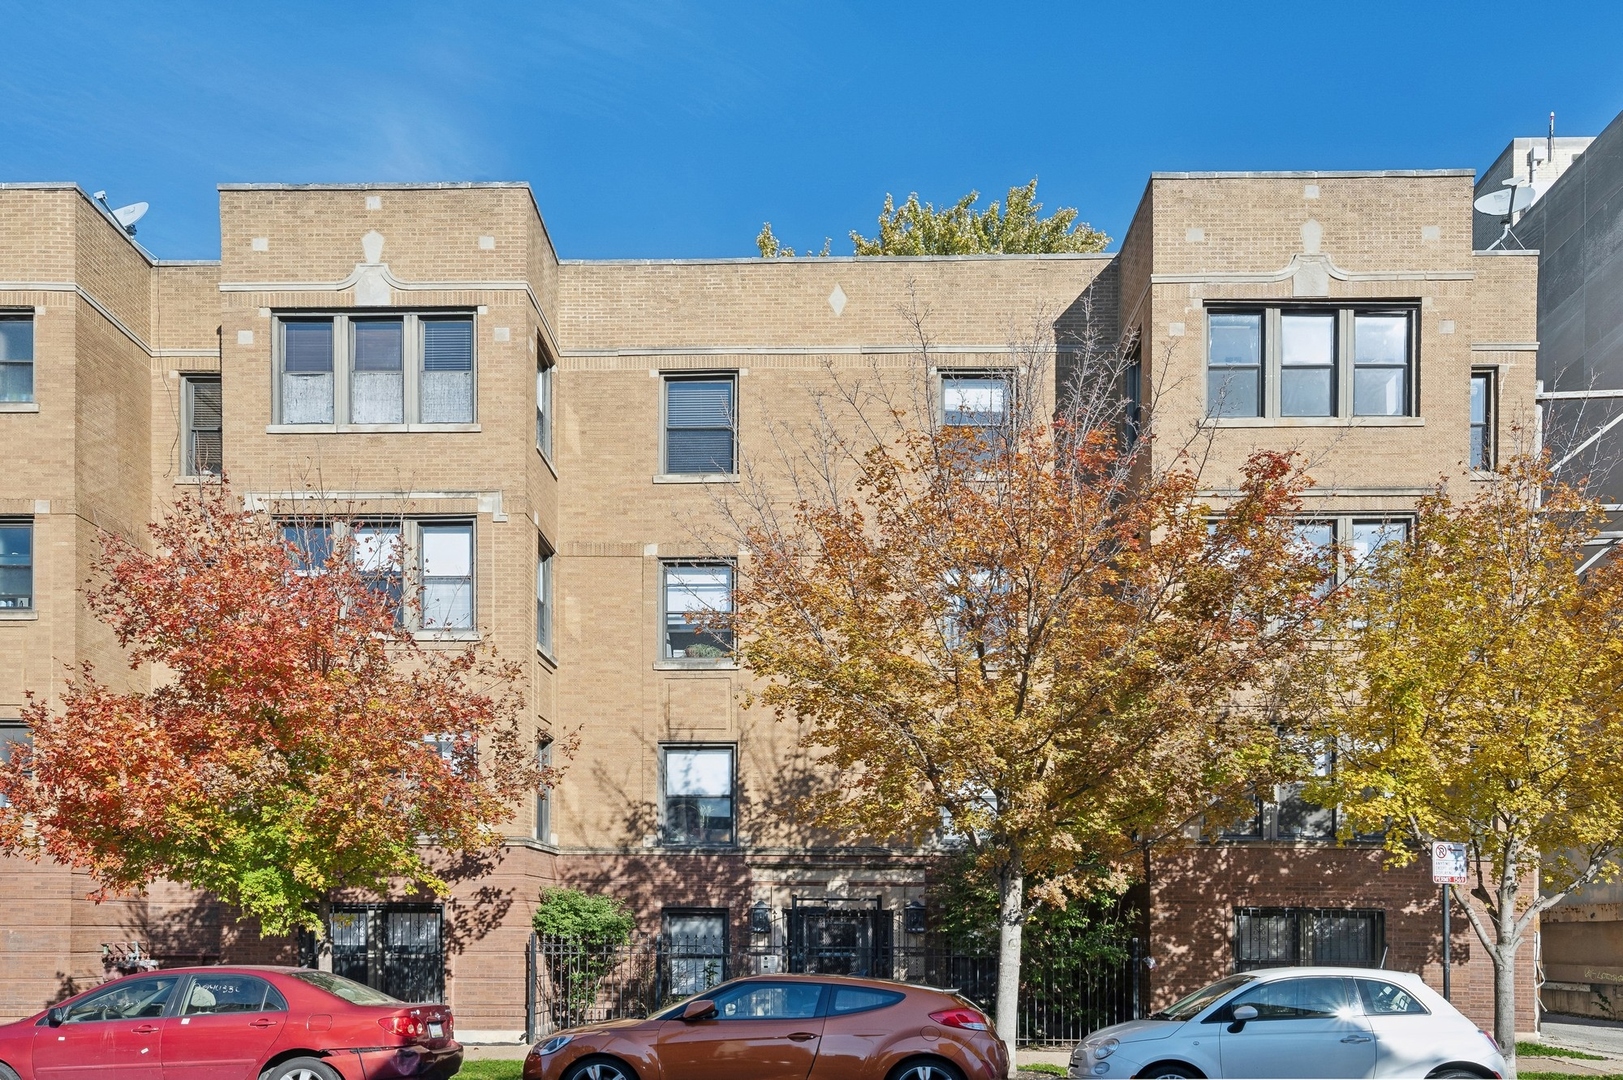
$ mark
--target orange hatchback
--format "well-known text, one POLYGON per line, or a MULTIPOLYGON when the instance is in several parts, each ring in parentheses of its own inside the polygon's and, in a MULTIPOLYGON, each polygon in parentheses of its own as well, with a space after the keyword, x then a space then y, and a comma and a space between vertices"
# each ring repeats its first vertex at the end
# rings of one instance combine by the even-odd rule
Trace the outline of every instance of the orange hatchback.
POLYGON ((826 976, 782 975, 749 977, 727 982, 647 1019, 612 1021, 556 1033, 533 1047, 523 1067, 523 1080, 990 1080, 1006 1076, 1009 1054, 984 1014, 953 992, 897 982, 826 976))

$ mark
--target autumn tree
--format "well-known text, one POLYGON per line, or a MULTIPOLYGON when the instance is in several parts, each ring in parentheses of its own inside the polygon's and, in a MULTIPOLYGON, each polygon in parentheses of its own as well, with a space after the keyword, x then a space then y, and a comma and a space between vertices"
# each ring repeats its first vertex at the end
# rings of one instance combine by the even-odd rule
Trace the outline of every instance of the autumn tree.
POLYGON ((1304 480, 1290 455, 1261 452, 1245 463, 1237 492, 1217 511, 1203 505, 1191 465, 1152 470, 1146 435, 1122 428, 1127 413, 1108 372, 1083 377, 1056 415, 1041 382, 1054 379, 1051 353, 1008 377, 960 387, 943 424, 925 407, 852 408, 826 440, 791 447, 811 472, 781 481, 799 491, 791 512, 766 487, 729 508, 744 558, 734 617, 740 661, 763 682, 757 699, 784 720, 798 722, 835 779, 807 805, 813 821, 851 837, 963 848, 998 886, 998 1032, 1013 1043, 1029 876, 1043 880, 1039 898, 1061 904, 1132 871, 1140 843, 1169 834, 1270 773, 1280 744, 1268 715, 1246 696, 1301 647, 1323 568, 1293 541, 1290 521, 1304 480), (850 483, 838 481, 830 462, 849 463, 850 483))
MULTIPOLYGON (((1079 212, 1074 208, 1060 208, 1045 218, 1041 216, 1042 204, 1036 200, 1037 178, 1026 185, 1009 189, 1003 203, 994 199, 985 210, 974 209, 981 193, 973 190, 951 205, 937 209, 932 203, 922 203, 914 192, 899 208, 891 195, 887 194, 878 218, 878 234, 870 239, 853 230, 850 234, 856 256, 903 255, 1021 254, 1104 251, 1110 237, 1077 220, 1079 212)), ((795 257, 794 249, 780 245, 768 221, 755 239, 762 258, 795 257)), ((830 242, 826 240, 820 254, 828 255, 830 242)))
POLYGON ((1332 647, 1319 652, 1319 680, 1303 680, 1314 720, 1307 730, 1320 746, 1335 747, 1335 773, 1309 788, 1310 798, 1344 808, 1343 828, 1352 833, 1384 832, 1391 862, 1409 864, 1433 839, 1466 843, 1476 879, 1462 908, 1494 966, 1496 1039, 1514 1070, 1517 954, 1543 912, 1585 884, 1610 875, 1623 830, 1623 562, 1591 559, 1603 508, 1570 486, 1554 483, 1543 463, 1523 456, 1463 502, 1440 490, 1420 502, 1410 543, 1386 545, 1372 554, 1325 621, 1332 647))
POLYGON ((33 738, 0 772, 0 851, 54 859, 90 873, 105 896, 167 878, 216 895, 275 934, 303 927, 324 935, 330 900, 341 889, 384 893, 399 885, 444 894, 449 886, 430 854, 479 855, 493 852, 514 800, 553 780, 524 731, 518 668, 477 647, 424 648, 400 617, 398 557, 374 543, 364 552, 353 529, 336 536, 332 545, 289 543, 279 521, 240 508, 227 488, 212 484, 185 498, 151 530, 152 549, 106 534, 88 606, 111 627, 133 666, 158 673, 151 691, 118 691, 85 665, 68 684, 59 707, 34 699, 24 712, 33 738))

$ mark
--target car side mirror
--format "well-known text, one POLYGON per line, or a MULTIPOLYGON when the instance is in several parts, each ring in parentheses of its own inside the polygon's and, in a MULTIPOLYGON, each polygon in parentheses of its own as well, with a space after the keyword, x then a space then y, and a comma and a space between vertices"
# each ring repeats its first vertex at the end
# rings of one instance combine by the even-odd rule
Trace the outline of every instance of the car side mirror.
POLYGON ((51 1008, 47 1014, 47 1024, 52 1027, 60 1027, 66 1020, 67 1012, 65 1008, 59 1006, 51 1008))
POLYGON ((1243 1030, 1246 1023, 1258 1019, 1258 1011, 1255 1007, 1248 1005, 1242 1005, 1232 1010, 1231 1017, 1232 1022, 1227 1030, 1231 1033, 1238 1033, 1243 1030))
POLYGON ((699 999, 688 1003, 684 1008, 680 1018, 686 1022, 694 1022, 713 1017, 716 1013, 716 1006, 713 1000, 699 999))

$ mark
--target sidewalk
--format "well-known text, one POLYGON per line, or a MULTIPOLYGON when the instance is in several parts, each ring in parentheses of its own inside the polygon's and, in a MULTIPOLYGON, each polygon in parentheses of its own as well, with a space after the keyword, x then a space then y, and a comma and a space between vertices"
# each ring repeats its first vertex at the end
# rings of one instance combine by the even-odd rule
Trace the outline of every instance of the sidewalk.
POLYGON ((1595 1018, 1546 1014, 1542 1019, 1539 1041, 1545 1044, 1603 1056, 1603 1060, 1586 1060, 1566 1058, 1527 1056, 1518 1059, 1518 1072, 1557 1073, 1572 1076, 1598 1076, 1623 1074, 1623 1023, 1595 1018))

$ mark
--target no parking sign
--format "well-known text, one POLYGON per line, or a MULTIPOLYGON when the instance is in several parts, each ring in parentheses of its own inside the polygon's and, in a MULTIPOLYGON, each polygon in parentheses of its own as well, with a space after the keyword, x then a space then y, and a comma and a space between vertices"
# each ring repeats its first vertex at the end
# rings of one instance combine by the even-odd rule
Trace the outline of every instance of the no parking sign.
POLYGON ((1432 845, 1432 875, 1435 884, 1462 885, 1467 884, 1467 852, 1466 845, 1462 843, 1435 841, 1432 845))

